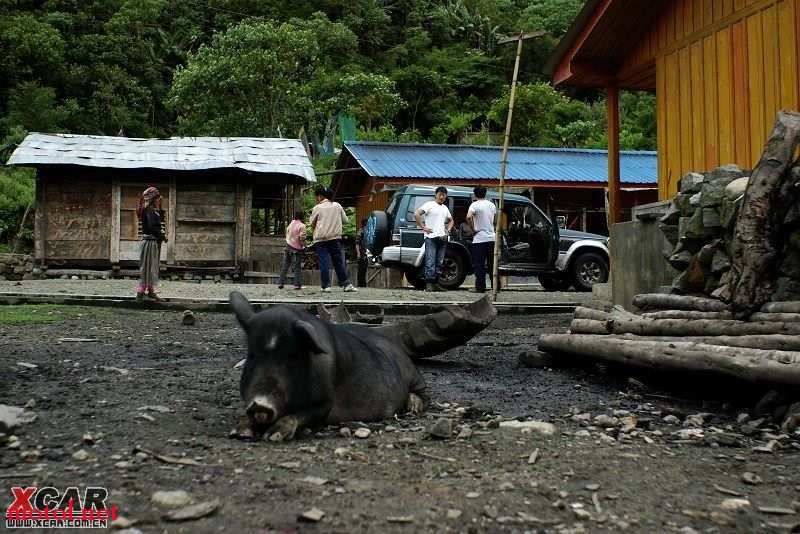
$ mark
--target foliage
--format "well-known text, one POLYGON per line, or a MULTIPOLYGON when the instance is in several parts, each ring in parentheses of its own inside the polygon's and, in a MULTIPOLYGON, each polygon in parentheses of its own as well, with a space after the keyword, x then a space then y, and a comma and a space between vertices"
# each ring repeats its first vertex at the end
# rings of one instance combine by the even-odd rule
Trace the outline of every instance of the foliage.
POLYGON ((179 113, 178 122, 181 132, 190 135, 281 137, 285 132, 296 131, 302 123, 302 110, 310 106, 311 96, 304 81, 314 77, 319 50, 318 43, 312 31, 299 29, 287 23, 281 24, 263 21, 241 23, 214 37, 212 42, 189 56, 187 66, 176 70, 169 101, 179 113))
MULTIPOLYGON (((23 130, 154 137, 178 135, 298 136, 301 128, 310 139, 326 136, 339 114, 350 114, 358 120, 357 138, 388 141, 458 143, 468 139, 475 143, 497 142, 497 131, 504 131, 510 81, 516 50, 515 44, 497 45, 499 38, 523 31, 546 30, 548 34, 525 42, 512 130, 513 144, 582 147, 605 147, 605 109, 602 94, 596 90, 551 87, 542 74, 544 65, 586 0, 401 0, 297 0, 293 2, 241 0, 201 0, 183 3, 166 0, 101 0, 97 2, 1 0, 0 49, 0 138, 8 138, 23 130)), ((623 148, 655 149, 655 100, 651 94, 622 93, 620 136, 623 148)), ((16 223, 3 220, 8 229, 16 223)))
POLYGON ((385 76, 378 74, 357 73, 344 76, 340 79, 339 95, 332 99, 330 106, 339 112, 354 116, 366 125, 367 132, 371 130, 373 122, 390 119, 406 104, 403 100, 395 91, 394 82, 385 76))
POLYGON ((33 171, 29 169, 0 169, 0 242, 13 244, 20 240, 16 251, 23 252, 31 250, 33 242, 33 233, 35 186, 33 171), (23 225, 23 216, 25 220, 23 225))

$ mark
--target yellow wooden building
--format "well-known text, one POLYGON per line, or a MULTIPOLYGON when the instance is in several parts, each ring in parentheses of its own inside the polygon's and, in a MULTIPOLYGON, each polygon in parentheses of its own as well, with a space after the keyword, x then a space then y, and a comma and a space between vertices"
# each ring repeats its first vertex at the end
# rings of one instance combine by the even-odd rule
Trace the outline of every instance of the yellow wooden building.
MULTIPOLYGON (((779 109, 800 109, 800 0, 588 0, 583 9, 552 57, 548 66, 556 84, 603 87, 608 91, 609 139, 609 186, 613 193, 619 164, 611 155, 618 151, 618 90, 655 90, 657 107, 659 197, 665 200, 677 192, 680 178, 689 171, 705 171, 726 163, 735 163, 744 168, 752 168, 757 162, 779 109)), ((613 218, 615 199, 611 194, 611 209, 613 218)))

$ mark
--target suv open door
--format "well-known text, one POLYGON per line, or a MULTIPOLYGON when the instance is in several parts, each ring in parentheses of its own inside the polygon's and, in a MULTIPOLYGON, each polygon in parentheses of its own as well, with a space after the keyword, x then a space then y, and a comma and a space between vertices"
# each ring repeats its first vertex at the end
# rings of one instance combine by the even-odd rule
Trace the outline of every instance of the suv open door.
POLYGON ((531 203, 512 202, 505 202, 501 221, 502 233, 500 270, 506 274, 526 274, 532 271, 543 272, 554 272, 559 250, 559 230, 538 207, 531 203))

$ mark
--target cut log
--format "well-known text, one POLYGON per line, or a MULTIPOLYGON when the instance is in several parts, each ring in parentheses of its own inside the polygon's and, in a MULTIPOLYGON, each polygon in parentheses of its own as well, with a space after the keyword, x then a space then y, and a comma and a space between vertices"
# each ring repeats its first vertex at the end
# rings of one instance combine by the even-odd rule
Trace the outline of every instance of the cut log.
POLYGON ((634 319, 613 317, 609 320, 608 332, 615 334, 621 334, 628 333, 645 336, 714 336, 729 335, 736 336, 756 334, 800 334, 800 324, 776 322, 748 322, 732 320, 712 319, 651 319, 640 317, 634 319))
POLYGON ((780 110, 759 162, 753 170, 737 218, 732 244, 731 280, 730 284, 732 309, 736 318, 746 318, 768 301, 773 289, 772 284, 775 277, 777 254, 777 233, 779 226, 775 210, 784 211, 789 206, 783 206, 779 193, 782 189, 785 176, 800 141, 800 113, 784 110, 780 110))
POLYGON ((760 311, 766 313, 800 313, 800 301, 779 301, 777 302, 767 302, 762 306, 760 311))
POLYGON ((591 308, 581 306, 577 306, 574 311, 573 315, 573 319, 587 319, 597 321, 604 321, 608 319, 609 315, 606 311, 599 310, 591 308))
POLYGON ((679 338, 672 336, 638 336, 631 334, 623 334, 619 335, 609 335, 608 338, 637 341, 647 340, 656 341, 683 341, 725 346, 788 351, 800 351, 800 336, 779 334, 732 336, 683 336, 679 338))
POLYGON ((654 319, 732 319, 732 314, 728 311, 715 312, 709 311, 683 310, 663 310, 659 311, 642 313, 641 316, 645 318, 654 319))
POLYGON ((656 309, 711 311, 715 312, 726 311, 730 309, 730 306, 719 300, 702 297, 679 295, 654 293, 650 294, 638 294, 633 297, 633 305, 641 310, 656 309))
POLYGON ((756 312, 751 315, 748 319, 750 321, 766 321, 789 322, 795 322, 800 321, 800 313, 778 313, 756 312))
POLYGON ((570 324, 570 333, 591 334, 609 334, 607 321, 601 321, 589 319, 573 319, 570 324))
POLYGON ((564 334, 543 334, 539 340, 538 349, 557 355, 576 355, 655 369, 662 369, 713 372, 737 377, 752 382, 763 381, 783 384, 800 385, 800 353, 794 352, 739 348, 680 341, 667 342, 661 341, 637 341, 611 338, 607 336, 564 334))

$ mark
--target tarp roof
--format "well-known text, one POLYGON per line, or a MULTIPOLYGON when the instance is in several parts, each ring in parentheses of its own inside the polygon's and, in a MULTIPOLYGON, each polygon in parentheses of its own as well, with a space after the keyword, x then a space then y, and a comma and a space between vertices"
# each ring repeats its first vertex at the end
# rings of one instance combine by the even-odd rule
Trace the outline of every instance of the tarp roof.
POLYGON ((254 173, 285 174, 299 177, 308 182, 316 182, 314 169, 300 140, 272 138, 218 137, 176 137, 165 139, 154 139, 83 135, 30 133, 14 151, 6 164, 26 166, 71 165, 125 169, 144 168, 183 171, 219 169, 240 169, 254 173))
MULTIPOLYGON (((495 146, 414 144, 350 141, 345 143, 345 147, 369 176, 377 178, 454 179, 496 180, 499 176, 503 147, 495 146)), ((511 182, 516 180, 554 182, 608 182, 608 156, 606 150, 558 148, 543 148, 511 147, 509 151, 505 178, 511 182)), ((620 164, 621 184, 657 184, 657 157, 655 151, 622 151, 620 164)))

